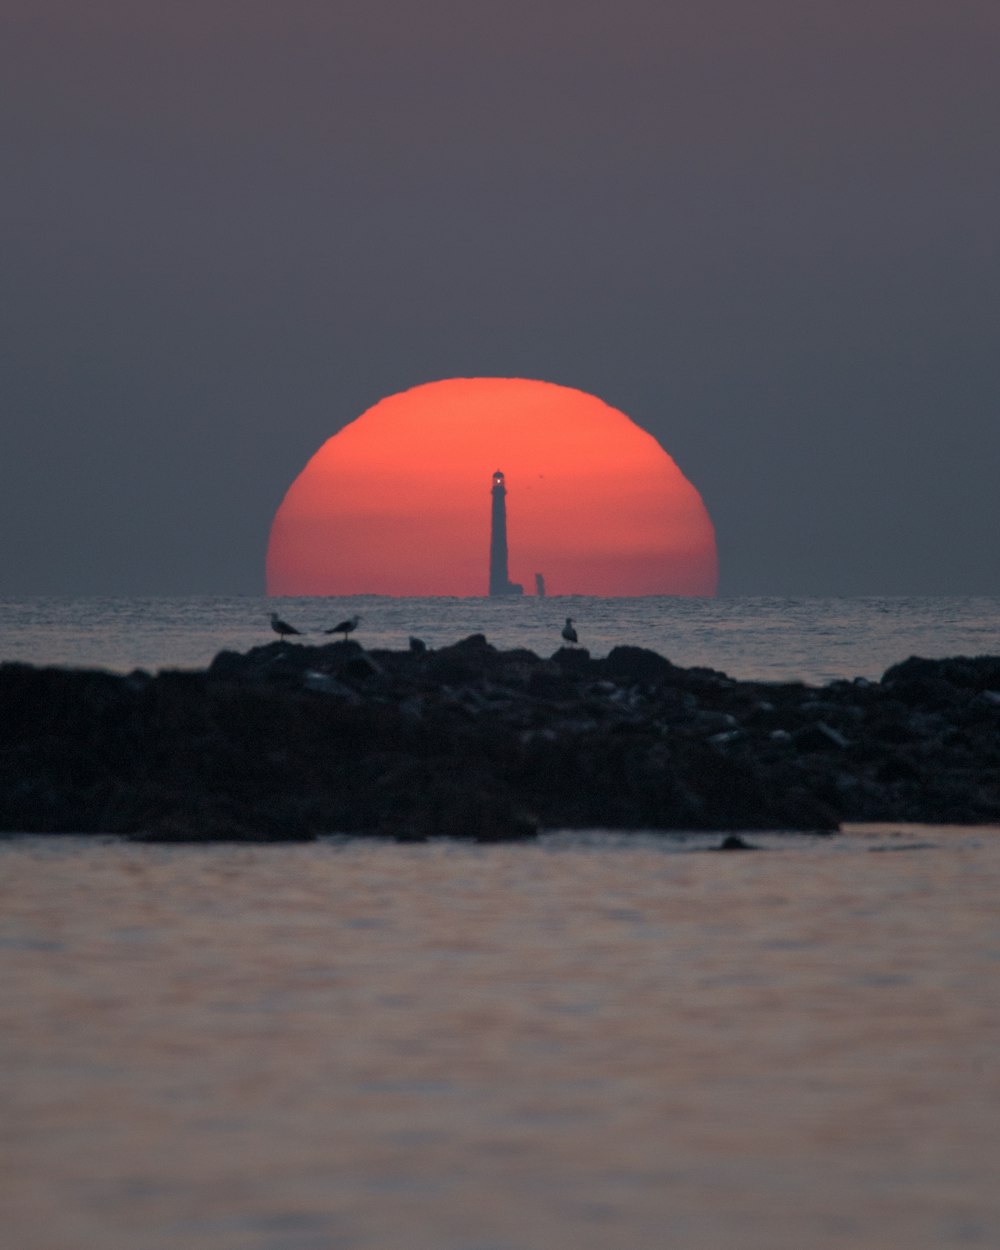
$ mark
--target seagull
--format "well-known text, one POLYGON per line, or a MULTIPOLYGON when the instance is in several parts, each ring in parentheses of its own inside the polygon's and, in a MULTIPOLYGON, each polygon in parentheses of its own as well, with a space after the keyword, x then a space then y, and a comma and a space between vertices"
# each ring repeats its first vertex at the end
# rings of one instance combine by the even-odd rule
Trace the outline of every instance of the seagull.
POLYGON ((284 640, 287 636, 294 635, 300 635, 304 632, 280 619, 276 612, 271 612, 271 628, 284 640))
POLYGON ((332 628, 324 630, 324 634, 332 634, 343 633, 345 642, 349 634, 355 630, 361 618, 357 614, 355 616, 347 620, 342 621, 332 628))
POLYGON ((561 632, 561 637, 568 643, 573 644, 577 644, 578 640, 578 636, 576 631, 573 627, 572 618, 567 617, 566 622, 561 632))
POLYGON ((426 643, 421 639, 414 636, 409 636, 409 648, 412 654, 422 654, 426 652, 426 643))

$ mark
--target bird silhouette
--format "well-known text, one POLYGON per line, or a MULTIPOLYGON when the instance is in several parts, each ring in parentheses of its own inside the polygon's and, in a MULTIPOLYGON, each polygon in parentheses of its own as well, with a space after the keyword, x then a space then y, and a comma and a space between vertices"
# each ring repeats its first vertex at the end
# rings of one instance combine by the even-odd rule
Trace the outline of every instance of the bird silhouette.
POLYGON ((323 631, 326 635, 342 633, 346 642, 348 635, 356 629, 360 621, 360 616, 356 615, 351 618, 343 621, 331 628, 323 631))
POLYGON ((573 623, 572 618, 567 617, 566 622, 561 632, 561 637, 568 643, 572 645, 578 643, 578 636, 576 631, 573 627, 573 623))
POLYGON ((409 636, 409 648, 412 654, 421 654, 425 653, 427 649, 426 644, 422 639, 414 636, 409 636))
POLYGON ((278 617, 277 613, 271 612, 271 628, 284 640, 287 636, 296 635, 301 635, 303 632, 278 617))

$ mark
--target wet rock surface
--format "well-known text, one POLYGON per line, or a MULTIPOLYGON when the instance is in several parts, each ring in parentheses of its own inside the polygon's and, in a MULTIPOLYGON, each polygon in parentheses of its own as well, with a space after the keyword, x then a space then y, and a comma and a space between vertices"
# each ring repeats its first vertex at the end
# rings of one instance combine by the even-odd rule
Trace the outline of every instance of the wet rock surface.
POLYGON ((713 669, 682 669, 642 647, 619 647, 598 660, 581 648, 563 648, 547 659, 525 650, 498 651, 479 634, 437 651, 367 651, 351 640, 317 647, 278 642, 241 654, 222 652, 206 671, 118 674, 0 665, 0 830, 57 833, 118 833, 155 841, 299 840, 337 831, 417 841, 441 835, 487 841, 530 837, 541 827, 715 830, 833 830, 844 820, 980 823, 1000 821, 1000 657, 905 660, 877 681, 836 681, 824 687, 737 681, 713 669))

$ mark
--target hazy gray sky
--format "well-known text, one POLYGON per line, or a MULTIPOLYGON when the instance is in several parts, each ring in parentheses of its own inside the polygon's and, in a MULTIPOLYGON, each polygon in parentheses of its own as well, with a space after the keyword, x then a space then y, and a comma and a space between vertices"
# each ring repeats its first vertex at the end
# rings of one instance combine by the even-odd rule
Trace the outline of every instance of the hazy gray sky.
POLYGON ((0 594, 261 592, 267 528, 286 488, 321 442, 384 395, 435 378, 476 374, 536 377, 595 392, 653 433, 702 493, 717 528, 724 594, 1000 593, 1000 144, 1000 6, 996 0, 350 0, 88 0, 4 0, 0 13, 2 456, 0 460, 0 594))

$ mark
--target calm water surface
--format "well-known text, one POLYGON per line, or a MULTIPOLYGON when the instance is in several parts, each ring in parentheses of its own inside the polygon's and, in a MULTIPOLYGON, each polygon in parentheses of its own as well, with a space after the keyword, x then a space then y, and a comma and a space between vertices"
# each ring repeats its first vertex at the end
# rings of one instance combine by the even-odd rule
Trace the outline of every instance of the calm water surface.
POLYGON ((8 839, 0 842, 0 1048, 3 1244, 19 1250, 690 1250, 933 1250, 1000 1246, 1000 912, 1000 829, 856 828, 835 839, 760 837, 767 854, 701 854, 704 839, 550 835, 539 846, 387 845, 364 841, 293 847, 143 848, 100 839, 8 839))

